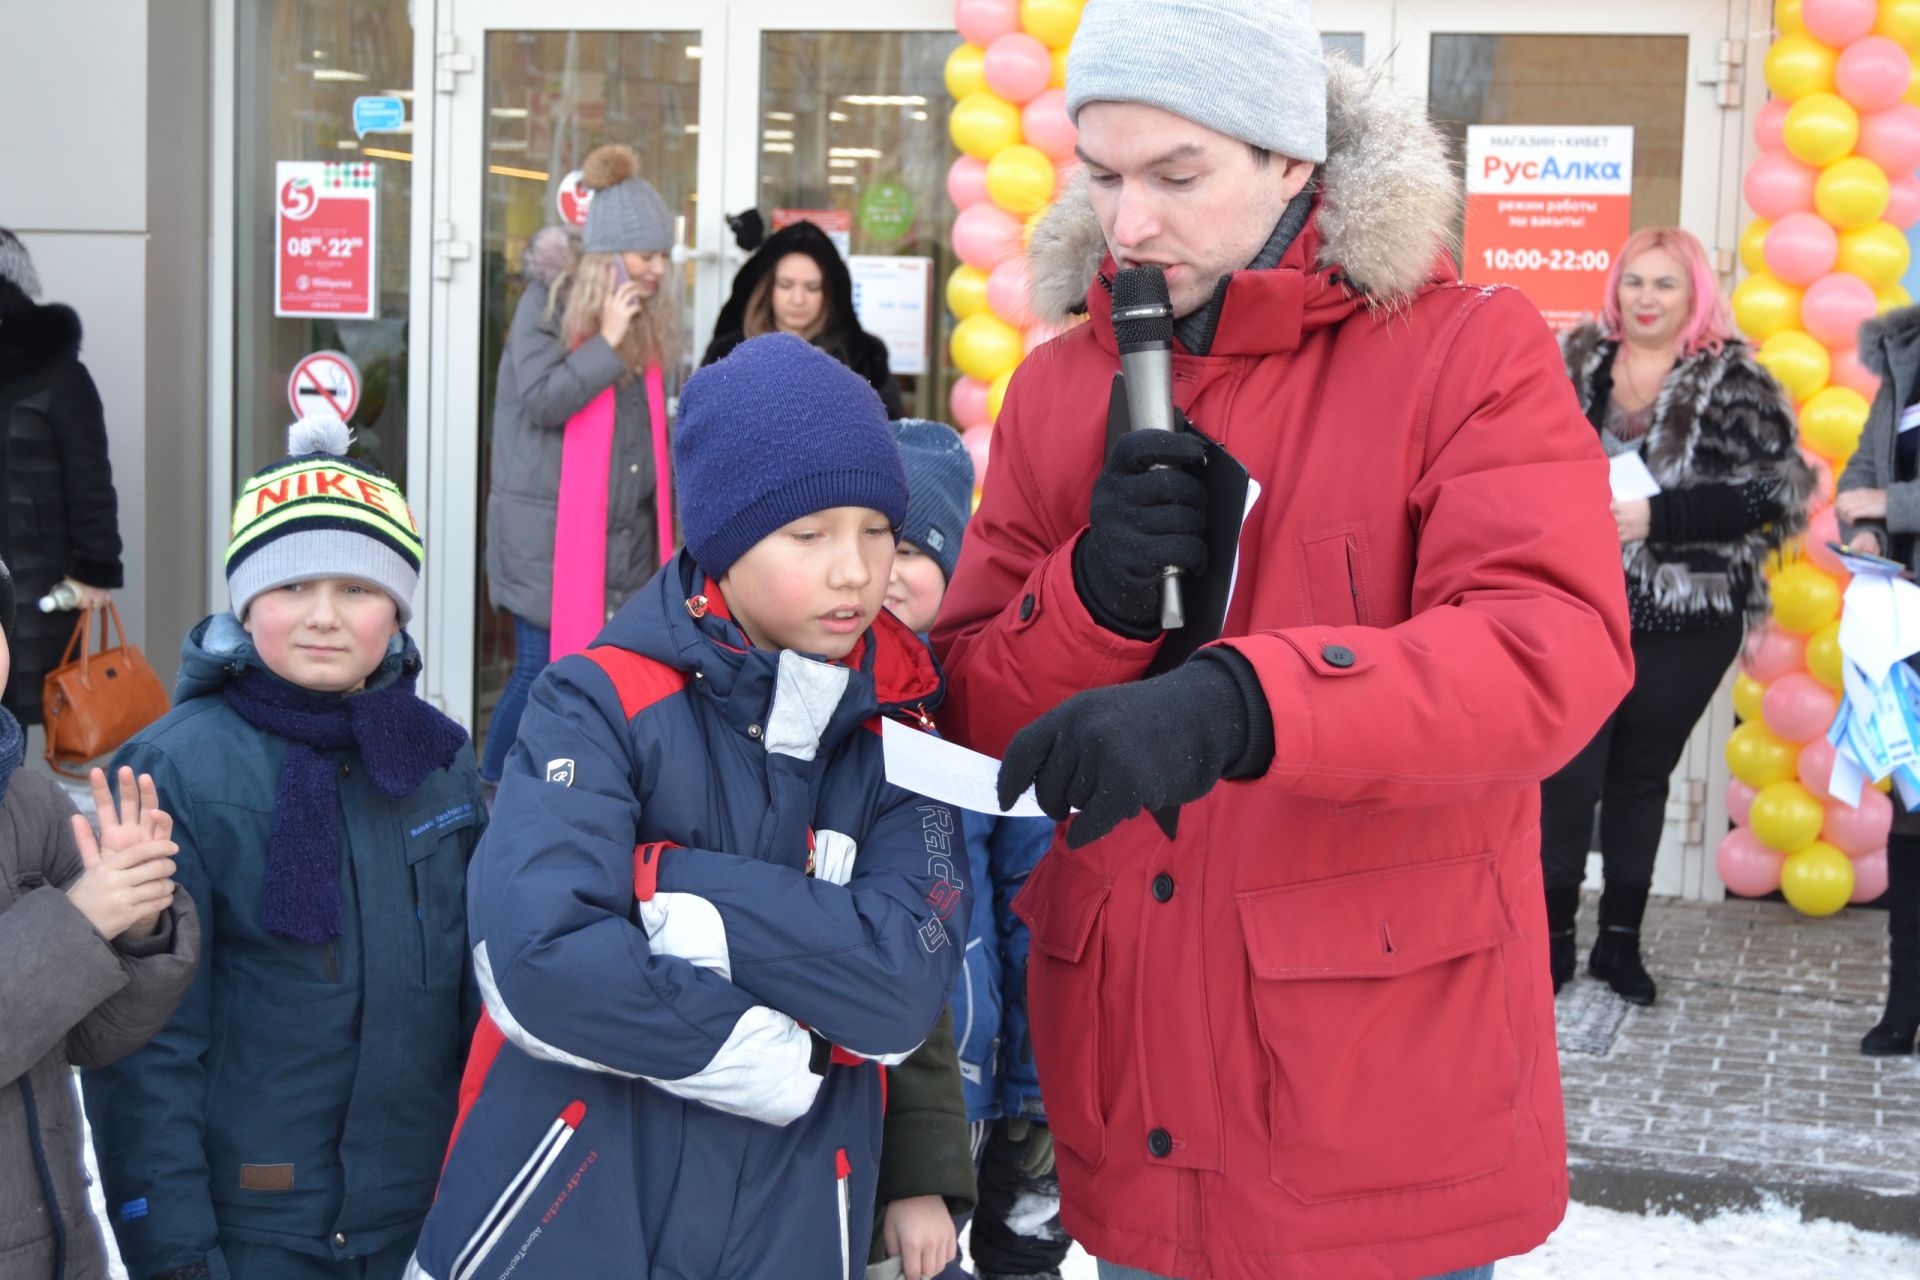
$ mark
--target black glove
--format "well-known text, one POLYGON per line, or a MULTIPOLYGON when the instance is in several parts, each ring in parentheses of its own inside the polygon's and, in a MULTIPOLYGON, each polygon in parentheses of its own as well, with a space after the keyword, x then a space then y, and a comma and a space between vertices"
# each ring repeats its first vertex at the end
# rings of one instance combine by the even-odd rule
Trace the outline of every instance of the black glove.
POLYGON ((1096 621, 1111 631, 1137 639, 1149 639, 1160 634, 1161 575, 1169 565, 1193 576, 1205 572, 1208 556, 1205 538, 1207 497, 1203 482, 1192 472, 1204 461, 1204 443, 1191 431, 1142 430, 1124 433, 1115 441, 1091 494, 1089 530, 1076 547, 1073 566, 1077 591, 1096 621))
POLYGON ((1136 814, 1197 800, 1224 778, 1258 777, 1270 766, 1274 749, 1271 714, 1251 663, 1229 648, 1208 648, 1174 671, 1134 683, 1100 688, 1078 694, 1021 731, 1010 744, 998 776, 998 799, 1005 810, 1031 785, 1042 809, 1056 821, 1065 821, 1072 809, 1081 810, 1067 831, 1068 847, 1081 848, 1136 814))

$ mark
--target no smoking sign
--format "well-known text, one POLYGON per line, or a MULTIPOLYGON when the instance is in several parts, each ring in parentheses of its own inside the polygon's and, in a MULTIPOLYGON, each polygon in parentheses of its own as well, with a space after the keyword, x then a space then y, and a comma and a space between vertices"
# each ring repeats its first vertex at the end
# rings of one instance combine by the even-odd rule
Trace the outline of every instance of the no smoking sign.
POLYGON ((313 415, 337 417, 344 422, 350 421, 359 401, 362 385, 360 372, 352 359, 343 353, 332 351, 320 351, 302 358, 295 366, 288 384, 289 403, 297 419, 313 415))

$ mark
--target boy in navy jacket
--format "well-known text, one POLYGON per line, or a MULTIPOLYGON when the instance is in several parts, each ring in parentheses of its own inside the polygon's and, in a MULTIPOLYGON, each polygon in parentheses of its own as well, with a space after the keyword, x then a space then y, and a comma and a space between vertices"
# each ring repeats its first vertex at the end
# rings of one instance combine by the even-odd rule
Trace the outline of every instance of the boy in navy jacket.
POLYGON ((774 1276, 844 1280, 864 1265, 880 1151, 884 1064, 913 1052, 937 1020, 957 972, 968 907, 963 834, 951 809, 891 786, 884 777, 879 721, 889 715, 927 724, 942 682, 926 648, 881 608, 907 492, 883 406, 868 384, 830 356, 787 334, 752 340, 687 383, 673 442, 687 548, 613 618, 589 651, 556 662, 536 684, 469 882, 470 941, 486 1010, 462 1088, 462 1115, 410 1275, 436 1280, 613 1275, 668 1280, 774 1276))

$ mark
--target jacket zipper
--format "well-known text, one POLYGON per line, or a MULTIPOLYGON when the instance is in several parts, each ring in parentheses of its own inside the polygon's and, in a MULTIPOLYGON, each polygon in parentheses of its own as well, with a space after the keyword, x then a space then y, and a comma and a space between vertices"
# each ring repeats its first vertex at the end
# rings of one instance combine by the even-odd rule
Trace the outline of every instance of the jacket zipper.
POLYGON ((851 1280, 850 1215, 850 1163, 845 1148, 836 1150, 837 1195, 840 1245, 842 1262, 840 1275, 851 1280))
POLYGON ((330 983, 338 983, 340 978, 337 949, 337 942, 329 941, 324 944, 323 958, 324 976, 326 981, 330 983))
POLYGON ((564 1109, 537 1143, 528 1159, 515 1173, 456 1257, 449 1280, 471 1280, 557 1160, 584 1118, 586 1107, 583 1101, 575 1100, 564 1109))

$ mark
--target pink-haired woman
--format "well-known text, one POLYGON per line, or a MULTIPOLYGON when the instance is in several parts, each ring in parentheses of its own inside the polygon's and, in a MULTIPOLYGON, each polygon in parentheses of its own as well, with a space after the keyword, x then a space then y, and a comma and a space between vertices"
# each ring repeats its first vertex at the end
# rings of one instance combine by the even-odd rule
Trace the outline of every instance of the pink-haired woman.
POLYGON ((1797 450, 1793 407, 1736 336, 1704 249, 1694 235, 1670 227, 1635 232, 1615 258, 1599 318, 1567 333, 1561 342, 1573 388, 1608 457, 1637 452, 1661 489, 1653 497, 1615 498, 1636 669, 1635 685, 1588 746, 1542 786, 1542 855, 1555 990, 1574 977, 1577 953, 1575 919, 1597 802, 1606 882, 1588 971, 1630 1002, 1650 1005, 1657 992, 1640 956, 1639 933, 1663 826, 1669 777, 1694 726, 1739 648, 1746 625, 1764 620, 1769 605, 1761 567, 1766 555, 1802 528, 1813 476, 1797 450))

